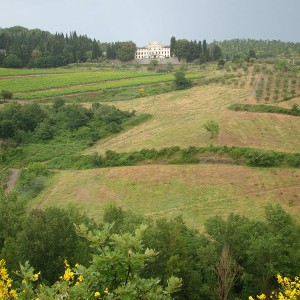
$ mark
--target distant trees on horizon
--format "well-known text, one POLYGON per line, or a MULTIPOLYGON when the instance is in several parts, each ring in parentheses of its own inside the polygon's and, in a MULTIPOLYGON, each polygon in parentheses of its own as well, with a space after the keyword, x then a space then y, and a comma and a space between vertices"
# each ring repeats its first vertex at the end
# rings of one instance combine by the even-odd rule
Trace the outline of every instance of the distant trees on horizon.
MULTIPOLYGON (((105 42, 101 43, 84 35, 77 35, 76 30, 67 34, 60 33, 52 34, 50 32, 37 29, 30 30, 20 26, 16 26, 10 28, 0 29, 0 67, 13 68, 29 67, 30 68, 47 68, 58 67, 73 63, 94 61, 100 59, 105 58, 109 60, 118 59, 122 61, 129 61, 135 58, 136 44, 132 41, 120 41, 109 43, 105 42)), ((171 56, 175 55, 180 60, 184 60, 189 63, 193 62, 201 64, 222 59, 230 60, 243 59, 247 60, 252 57, 263 58, 286 58, 300 61, 300 43, 296 43, 276 41, 268 41, 249 39, 239 39, 227 40, 220 42, 215 41, 209 45, 206 40, 200 41, 189 41, 186 39, 176 39, 173 35, 170 40, 171 56)))

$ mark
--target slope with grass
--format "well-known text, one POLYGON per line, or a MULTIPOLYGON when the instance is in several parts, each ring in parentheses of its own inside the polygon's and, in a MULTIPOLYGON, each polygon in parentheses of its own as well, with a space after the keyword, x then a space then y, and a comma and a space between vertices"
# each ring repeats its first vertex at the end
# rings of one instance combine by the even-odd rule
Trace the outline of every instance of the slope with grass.
POLYGON ((259 220, 263 215, 263 208, 268 203, 279 203, 299 219, 300 205, 300 188, 299 183, 300 169, 259 169, 240 166, 222 165, 184 165, 176 166, 150 165, 148 166, 124 167, 78 171, 60 171, 53 176, 47 187, 35 200, 33 204, 38 207, 57 206, 62 207, 73 204, 97 220, 101 220, 106 205, 113 203, 138 213, 156 218, 161 217, 171 217, 182 215, 188 224, 196 228, 201 228, 206 219, 217 214, 225 216, 232 212, 241 214, 259 220))
POLYGON ((179 91, 157 96, 118 102, 113 102, 117 107, 128 110, 134 109, 140 113, 150 113, 153 117, 146 122, 114 137, 99 142, 86 153, 91 153, 95 151, 102 153, 106 150, 113 150, 119 152, 138 150, 145 148, 159 148, 177 145, 182 147, 197 146, 206 146, 210 144, 215 144, 233 146, 243 146, 287 152, 299 152, 300 146, 300 140, 293 136, 300 136, 300 121, 298 117, 277 114, 238 112, 227 110, 229 104, 246 102, 247 96, 247 88, 238 88, 213 84, 193 88, 189 90, 179 91), (211 140, 203 125, 208 119, 214 119, 220 123, 220 135, 215 139, 211 140))

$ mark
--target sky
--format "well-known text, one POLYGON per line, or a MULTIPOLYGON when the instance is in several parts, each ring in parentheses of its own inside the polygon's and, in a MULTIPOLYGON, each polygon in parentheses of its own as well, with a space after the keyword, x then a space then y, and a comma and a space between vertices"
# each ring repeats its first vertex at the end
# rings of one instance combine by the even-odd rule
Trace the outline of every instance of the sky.
POLYGON ((18 25, 31 29, 36 28, 54 33, 68 33, 72 31, 103 42, 127 41, 131 40, 139 46, 144 46, 155 40, 167 45, 173 35, 176 39, 201 40, 205 39, 209 42, 237 38, 245 38, 269 40, 278 40, 294 42, 300 42, 300 0, 81 0, 0 0, 1 15, 0 20, 0 28, 6 28, 18 25))

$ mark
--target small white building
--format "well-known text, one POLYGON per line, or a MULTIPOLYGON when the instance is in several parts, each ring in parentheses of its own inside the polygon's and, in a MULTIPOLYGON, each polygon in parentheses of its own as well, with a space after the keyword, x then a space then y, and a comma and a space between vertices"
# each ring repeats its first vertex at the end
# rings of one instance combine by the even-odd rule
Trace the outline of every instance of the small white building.
POLYGON ((139 48, 137 48, 135 55, 135 59, 160 59, 169 58, 171 57, 170 52, 170 48, 169 46, 165 46, 160 43, 156 41, 152 42, 152 43, 145 47, 139 48))

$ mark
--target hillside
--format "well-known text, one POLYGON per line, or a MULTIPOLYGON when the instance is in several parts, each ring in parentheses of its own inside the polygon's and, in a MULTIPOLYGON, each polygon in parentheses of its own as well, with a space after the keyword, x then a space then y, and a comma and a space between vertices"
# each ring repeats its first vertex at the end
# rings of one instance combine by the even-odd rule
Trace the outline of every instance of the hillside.
POLYGON ((288 169, 255 169, 247 167, 230 165, 187 165, 175 166, 159 165, 98 169, 82 171, 61 171, 56 173, 47 187, 34 202, 35 206, 42 208, 53 206, 66 207, 73 204, 97 220, 101 220, 106 206, 111 203, 142 215, 156 218, 163 217, 171 218, 176 216, 182 215, 187 224, 202 231, 205 220, 216 215, 226 216, 231 212, 247 216, 253 219, 262 219, 265 205, 269 203, 279 203, 285 209, 294 215, 299 221, 300 203, 300 188, 299 184, 300 170, 288 169))
POLYGON ((88 109, 94 108, 95 102, 104 102, 125 111, 135 111, 138 116, 147 114, 152 116, 142 122, 123 129, 99 140, 94 140, 92 146, 73 144, 75 138, 83 135, 78 132, 68 133, 70 142, 63 136, 45 144, 41 143, 20 145, 14 162, 16 166, 36 161, 45 162, 44 166, 52 165, 61 169, 64 161, 69 161, 67 165, 71 170, 58 172, 45 183, 46 187, 31 203, 32 207, 47 207, 52 205, 65 207, 72 203, 100 221, 105 207, 108 203, 113 203, 146 216, 158 217, 163 216, 173 217, 181 214, 187 223, 196 228, 203 228, 204 221, 211 216, 218 214, 225 216, 232 212, 243 214, 255 219, 262 217, 263 208, 269 201, 279 203, 286 209, 296 215, 299 211, 298 169, 283 168, 261 169, 233 165, 233 161, 225 157, 219 158, 217 154, 210 153, 202 155, 201 163, 193 165, 169 166, 165 159, 141 162, 135 167, 108 168, 79 171, 73 168, 90 168, 96 165, 85 165, 84 155, 96 153, 102 155, 107 151, 127 152, 145 149, 179 146, 182 148, 207 146, 211 145, 244 147, 298 154, 300 147, 300 125, 300 117, 284 114, 228 110, 231 104, 263 104, 288 108, 300 102, 298 69, 289 64, 267 65, 256 62, 242 65, 238 63, 227 63, 224 69, 219 69, 214 65, 204 68, 193 65, 185 66, 188 78, 193 78, 194 88, 177 92, 172 84, 173 73, 159 74, 144 67, 122 66, 118 69, 103 65, 95 65, 89 67, 49 70, 12 70, 1 69, 3 79, 0 83, 4 89, 6 83, 19 83, 13 86, 16 98, 21 98, 23 103, 35 103, 52 105, 56 95, 60 95, 67 105, 79 102, 88 109), (208 119, 219 122, 220 130, 218 137, 213 140, 203 126, 208 119), (285 75, 280 78, 281 71, 285 75), (81 157, 83 164, 79 163, 81 157))

